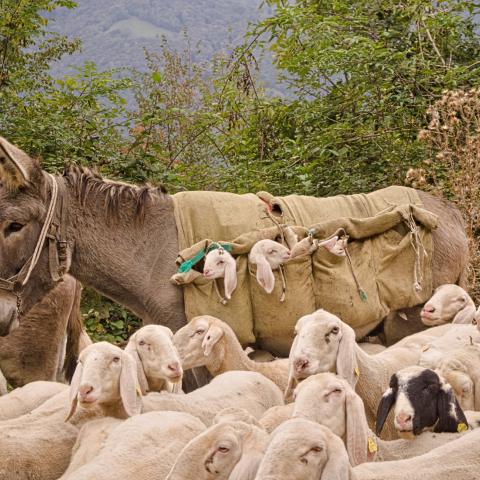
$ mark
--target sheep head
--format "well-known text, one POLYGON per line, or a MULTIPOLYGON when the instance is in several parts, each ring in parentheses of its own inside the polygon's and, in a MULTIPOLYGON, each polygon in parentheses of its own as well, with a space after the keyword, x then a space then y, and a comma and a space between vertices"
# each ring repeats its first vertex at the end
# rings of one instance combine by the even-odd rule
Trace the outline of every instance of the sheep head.
POLYGON ((229 300, 237 285, 236 262, 232 255, 222 247, 220 247, 210 251, 207 255, 206 254, 203 272, 204 276, 209 279, 213 279, 224 278, 225 292, 225 297, 229 300))
POLYGON ((445 284, 438 287, 430 299, 425 304, 421 312, 421 319, 424 324, 431 327, 451 322, 454 323, 471 323, 475 313, 475 306, 472 300, 466 291, 458 285, 452 284, 445 284))
POLYGON ((123 406, 126 416, 131 416, 140 412, 141 406, 141 394, 137 377, 137 370, 135 361, 130 354, 113 345, 106 342, 100 342, 86 347, 80 354, 77 366, 71 382, 70 393, 71 409, 67 421, 74 413, 79 403, 82 408, 91 408, 97 405, 106 409, 111 408, 119 403, 123 406))
POLYGON ((139 330, 131 336, 125 350, 135 359, 137 367, 137 373, 143 395, 148 391, 156 391, 155 385, 169 382, 169 389, 173 391, 180 387, 182 379, 183 373, 178 353, 173 343, 173 332, 167 327, 159 325, 147 325, 139 330), (175 387, 171 386, 175 383, 175 387))
POLYGON ((354 386, 357 380, 357 366, 355 350, 355 335, 353 329, 343 322, 336 316, 324 310, 320 309, 313 313, 302 317, 298 320, 295 329, 296 335, 291 348, 289 358, 290 367, 289 382, 286 393, 288 399, 297 382, 311 375, 324 372, 333 372, 343 377, 354 386))
POLYGON ((224 329, 229 327, 222 321, 210 315, 202 315, 194 318, 186 325, 177 331, 173 337, 173 341, 179 353, 182 363, 183 369, 188 369, 201 366, 208 365, 212 362, 219 361, 224 358, 222 339, 224 335, 224 329))

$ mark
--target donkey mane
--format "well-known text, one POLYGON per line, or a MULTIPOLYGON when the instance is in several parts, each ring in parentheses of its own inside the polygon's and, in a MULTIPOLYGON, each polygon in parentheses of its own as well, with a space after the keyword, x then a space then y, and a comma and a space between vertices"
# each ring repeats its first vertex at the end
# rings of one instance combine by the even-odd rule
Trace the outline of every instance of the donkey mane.
POLYGON ((75 164, 67 167, 63 172, 63 176, 72 188, 74 188, 82 205, 85 205, 86 199, 96 194, 101 194, 105 197, 104 201, 106 212, 108 216, 120 214, 121 205, 127 202, 131 202, 135 204, 134 213, 136 219, 143 220, 145 213, 145 208, 149 200, 156 197, 157 198, 163 199, 167 191, 163 185, 157 186, 148 185, 136 186, 121 182, 103 179, 100 174, 85 167, 75 164))

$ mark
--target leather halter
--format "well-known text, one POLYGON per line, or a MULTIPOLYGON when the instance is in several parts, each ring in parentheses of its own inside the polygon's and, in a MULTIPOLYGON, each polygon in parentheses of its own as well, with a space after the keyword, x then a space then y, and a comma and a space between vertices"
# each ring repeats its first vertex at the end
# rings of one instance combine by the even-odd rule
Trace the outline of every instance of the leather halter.
POLYGON ((52 280, 56 283, 62 280, 64 275, 67 271, 68 249, 66 237, 66 209, 65 204, 67 200, 66 196, 59 190, 59 186, 56 179, 53 175, 46 173, 47 177, 51 183, 51 196, 47 211, 46 217, 38 238, 33 254, 25 263, 18 273, 7 279, 0 278, 0 290, 9 291, 17 297, 17 314, 19 313, 21 302, 21 296, 25 286, 28 282, 37 264, 46 241, 48 241, 49 270, 52 280), (58 205, 60 206, 59 211, 60 215, 56 215, 58 205))

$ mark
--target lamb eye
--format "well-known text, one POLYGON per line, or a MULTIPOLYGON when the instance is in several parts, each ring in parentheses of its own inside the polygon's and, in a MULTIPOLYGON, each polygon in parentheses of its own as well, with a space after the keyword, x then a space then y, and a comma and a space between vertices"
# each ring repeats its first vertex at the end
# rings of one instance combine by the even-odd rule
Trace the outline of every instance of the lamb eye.
POLYGON ((115 363, 121 362, 120 361, 120 357, 118 356, 114 357, 113 357, 112 361, 115 363))
POLYGON ((221 265, 225 263, 224 262, 223 260, 219 260, 217 263, 217 265, 221 265))
POLYGON ((144 346, 146 342, 144 340, 140 340, 139 343, 140 346, 144 346))
POLYGON ((7 236, 12 233, 19 232, 24 226, 23 224, 16 222, 12 222, 6 227, 5 231, 5 235, 7 236))

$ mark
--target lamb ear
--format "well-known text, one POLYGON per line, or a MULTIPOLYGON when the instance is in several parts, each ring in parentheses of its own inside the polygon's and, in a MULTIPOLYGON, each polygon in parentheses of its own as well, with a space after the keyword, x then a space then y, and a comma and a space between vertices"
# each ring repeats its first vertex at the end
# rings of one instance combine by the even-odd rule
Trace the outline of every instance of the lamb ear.
POLYGON ((137 350, 136 337, 136 332, 130 338, 124 351, 130 354, 136 363, 137 377, 141 391, 142 395, 144 395, 148 392, 149 388, 148 381, 144 371, 143 364, 137 350))
POLYGON ((335 236, 331 238, 320 244, 323 247, 330 252, 332 252, 332 250, 335 246, 336 245, 338 240, 338 236, 335 236))
POLYGON ((383 395, 380 401, 379 405, 377 409, 376 428, 376 435, 380 436, 382 429, 390 411, 394 405, 396 401, 396 391, 390 387, 383 395))
POLYGON ((216 325, 211 325, 208 330, 202 342, 202 347, 204 351, 204 356, 209 356, 211 353, 213 348, 223 335, 223 329, 216 325))
POLYGON ((452 323, 457 324, 471 324, 476 312, 475 306, 473 305, 470 305, 466 306, 457 313, 452 321, 452 323))
POLYGON ((326 435, 327 439, 327 449, 328 459, 321 474, 320 480, 346 480, 351 478, 351 468, 349 458, 342 440, 337 436, 330 432, 326 435))
POLYGON ((370 431, 368 425, 363 402, 359 396, 352 390, 346 392, 346 445, 351 465, 356 466, 362 463, 369 461, 368 454, 368 440, 370 435, 370 431))
POLYGON ((74 414, 76 410, 78 403, 78 394, 82 375, 83 369, 82 363, 78 362, 73 375, 70 386, 69 398, 71 406, 69 413, 65 421, 68 421, 74 414))
POLYGON ((342 337, 339 344, 337 355, 336 368, 337 372, 336 373, 346 379, 350 385, 354 388, 358 380, 358 365, 356 357, 356 351, 355 332, 351 327, 344 323, 342 323, 342 337))
POLYGON ((237 285, 237 281, 236 262, 232 256, 227 262, 226 260, 224 281, 225 297, 229 300, 231 296, 237 285))
POLYGON ((256 277, 258 282, 265 290, 269 294, 273 291, 275 283, 275 278, 271 266, 263 256, 258 256, 257 261, 257 272, 256 277))
POLYGON ((439 419, 434 428, 434 432, 438 433, 443 432, 449 432, 456 433, 460 424, 468 425, 466 418, 453 392, 453 389, 448 385, 444 384, 440 389, 437 399, 437 406, 439 419))
POLYGON ((0 178, 5 185, 12 189, 17 189, 32 182, 33 173, 36 169, 40 170, 39 164, 24 152, 12 144, 2 137, 0 137, 0 178))
MULTIPOLYGON (((284 399, 286 403, 292 401, 293 392, 298 384, 298 382, 294 376, 294 372, 293 359, 289 359, 289 374, 286 388, 284 394, 284 399)), ((290 356, 295 350, 298 336, 294 337, 290 351, 290 356)))
POLYGON ((125 411, 128 416, 132 416, 140 413, 142 405, 141 400, 141 394, 139 388, 137 377, 137 366, 135 361, 130 354, 124 351, 122 355, 122 366, 120 376, 120 395, 125 411), (140 396, 139 400, 136 396, 140 396))

